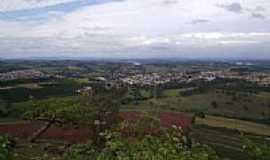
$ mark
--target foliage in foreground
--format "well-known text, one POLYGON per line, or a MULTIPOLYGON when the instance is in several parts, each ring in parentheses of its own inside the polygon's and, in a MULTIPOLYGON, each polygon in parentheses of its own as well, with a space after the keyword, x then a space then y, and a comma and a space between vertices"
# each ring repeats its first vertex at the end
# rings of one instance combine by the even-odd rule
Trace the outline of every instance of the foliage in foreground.
POLYGON ((253 160, 270 160, 270 146, 266 144, 262 144, 258 145, 250 140, 246 139, 245 141, 245 145, 243 147, 244 149, 249 155, 253 160))
POLYGON ((8 137, 4 135, 0 135, 0 160, 6 160, 11 159, 12 153, 12 146, 11 148, 12 144, 8 137))
POLYGON ((133 140, 129 140, 120 136, 118 132, 109 132, 101 134, 106 140, 104 147, 98 148, 90 144, 79 145, 72 147, 66 155, 64 160, 217 160, 219 159, 215 152, 211 149, 205 146, 198 145, 190 146, 188 145, 187 140, 181 133, 182 132, 176 132, 168 133, 161 137, 157 137, 148 135, 141 139, 133 140))
MULTIPOLYGON (((27 120, 44 122, 44 125, 40 129, 36 131, 30 139, 31 142, 34 142, 52 126, 57 125, 60 127, 66 125, 71 125, 75 127, 81 126, 85 126, 90 128, 93 130, 93 134, 96 134, 103 130, 105 128, 109 128, 113 126, 113 124, 117 122, 117 117, 119 108, 118 99, 114 96, 117 96, 118 90, 112 93, 108 93, 98 94, 94 96, 86 94, 85 95, 81 95, 75 98, 52 98, 47 100, 34 102, 32 106, 32 110, 26 112, 24 116, 27 120)), ((96 136, 92 136, 95 138, 96 136)))

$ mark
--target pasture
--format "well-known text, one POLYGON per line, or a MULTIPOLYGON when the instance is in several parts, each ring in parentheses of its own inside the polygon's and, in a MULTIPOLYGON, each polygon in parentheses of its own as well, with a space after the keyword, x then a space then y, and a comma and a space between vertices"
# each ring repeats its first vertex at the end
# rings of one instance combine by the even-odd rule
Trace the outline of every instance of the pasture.
POLYGON ((172 89, 168 90, 163 90, 162 97, 156 98, 148 97, 149 93, 145 90, 141 91, 143 96, 146 97, 142 100, 138 100, 138 104, 130 103, 123 105, 122 108, 124 110, 134 110, 157 111, 171 111, 193 113, 203 112, 203 113, 217 116, 221 116, 230 118, 234 118, 252 121, 267 123, 270 117, 270 93, 266 92, 261 92, 257 94, 251 94, 243 92, 230 92, 219 90, 213 89, 206 92, 195 94, 188 96, 184 96, 180 94, 181 89, 172 89))

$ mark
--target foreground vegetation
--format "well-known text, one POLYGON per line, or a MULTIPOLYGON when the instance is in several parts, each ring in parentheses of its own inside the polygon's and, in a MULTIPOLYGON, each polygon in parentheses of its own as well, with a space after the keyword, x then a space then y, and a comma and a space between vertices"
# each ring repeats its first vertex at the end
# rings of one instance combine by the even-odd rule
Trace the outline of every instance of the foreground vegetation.
MULTIPOLYGON (((77 144, 69 147, 62 151, 59 150, 63 144, 59 143, 53 143, 58 146, 50 146, 54 149, 54 153, 48 150, 44 151, 42 148, 42 143, 32 144, 27 145, 37 146, 33 148, 24 148, 23 150, 18 147, 14 146, 14 142, 7 136, 0 136, 0 159, 3 160, 76 160, 139 160, 151 160, 155 159, 162 160, 176 160, 180 159, 185 160, 220 160, 224 158, 219 157, 215 151, 208 146, 192 142, 182 134, 181 129, 175 127, 170 131, 158 136, 152 135, 145 135, 139 138, 133 139, 135 138, 129 139, 125 137, 118 131, 108 131, 100 133, 99 136, 103 139, 102 143, 94 145, 92 142, 85 144, 77 144)), ((258 144, 248 139, 242 139, 241 146, 246 158, 242 157, 243 159, 260 160, 268 160, 270 157, 270 146, 262 143, 258 144)), ((232 155, 232 159, 237 158, 236 155, 232 155)), ((49 143, 44 143, 43 146, 45 145, 49 143)), ((234 154, 233 152, 228 154, 234 154)))
POLYGON ((121 137, 117 132, 111 133, 105 133, 101 135, 105 137, 105 143, 103 148, 97 148, 91 145, 82 145, 76 146, 69 151, 66 156, 66 160, 88 160, 92 159, 103 160, 154 160, 173 160, 177 159, 190 160, 217 160, 218 158, 214 151, 206 146, 202 146, 198 145, 193 147, 192 144, 188 144, 187 138, 183 136, 179 130, 178 132, 176 127, 174 132, 170 133, 157 137, 147 135, 142 138, 138 140, 134 140, 131 142, 127 139, 121 137))

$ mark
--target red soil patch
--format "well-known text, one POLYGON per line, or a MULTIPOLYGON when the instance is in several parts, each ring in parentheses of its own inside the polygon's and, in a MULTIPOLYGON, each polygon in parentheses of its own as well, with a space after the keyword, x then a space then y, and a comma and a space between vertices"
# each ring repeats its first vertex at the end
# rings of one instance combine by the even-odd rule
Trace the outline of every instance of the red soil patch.
POLYGON ((164 112, 166 113, 161 113, 159 116, 161 123, 163 126, 172 127, 170 126, 175 125, 179 127, 183 127, 181 128, 185 131, 188 131, 190 129, 192 121, 192 118, 183 113, 176 113, 164 112))
MULTIPOLYGON (((82 128, 74 129, 71 127, 61 128, 56 126, 52 126, 41 138, 46 139, 51 139, 58 140, 67 141, 71 143, 85 142, 90 139, 91 134, 91 130, 86 128, 82 128)), ((13 124, 0 124, 0 133, 5 133, 15 137, 22 138, 29 138, 33 133, 34 132, 40 128, 42 124, 40 123, 17 123, 13 124)), ((159 117, 162 125, 166 127, 170 127, 173 125, 180 126, 186 131, 188 130, 191 125, 191 118, 188 116, 182 113, 175 113, 163 112, 158 115, 158 119, 159 117)), ((136 123, 136 122, 140 117, 142 113, 138 112, 123 112, 125 113, 120 113, 120 115, 123 119, 129 123, 136 123)))
MULTIPOLYGON (((163 112, 159 114, 158 117, 160 120, 162 126, 166 127, 170 127, 173 125, 179 126, 183 128, 182 129, 187 131, 190 128, 192 120, 189 116, 183 113, 175 113, 167 112, 163 112)), ((141 112, 123 112, 125 113, 120 113, 120 115, 123 119, 129 123, 136 123, 138 119, 139 119, 142 114, 141 112)))
MULTIPOLYGON (((62 128, 56 126, 52 126, 54 127, 49 128, 47 132, 40 137, 43 139, 52 139, 56 140, 67 141, 72 143, 83 142, 87 141, 90 138, 91 132, 89 129, 83 128, 75 129, 71 127, 67 128, 64 127, 62 128)), ((42 126, 42 123, 19 123, 17 124, 0 124, 0 133, 3 133, 8 134, 12 136, 25 139, 30 138, 30 136, 42 126)))

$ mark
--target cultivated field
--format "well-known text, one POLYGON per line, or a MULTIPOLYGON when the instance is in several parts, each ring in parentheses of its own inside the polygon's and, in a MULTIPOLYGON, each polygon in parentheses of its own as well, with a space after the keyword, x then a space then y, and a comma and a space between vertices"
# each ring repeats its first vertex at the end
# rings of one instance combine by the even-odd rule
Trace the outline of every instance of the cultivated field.
POLYGON ((246 119, 254 121, 258 121, 270 118, 270 93, 266 92, 261 92, 257 94, 251 94, 247 96, 248 93, 244 92, 227 93, 223 91, 213 89, 206 92, 196 94, 188 96, 183 96, 179 93, 183 90, 179 89, 171 89, 163 91, 162 97, 156 98, 149 98, 149 91, 142 90, 141 93, 145 99, 138 101, 138 104, 131 103, 123 105, 122 108, 124 110, 135 110, 158 111, 168 111, 194 113, 202 112, 208 114, 234 118, 241 119, 246 119), (213 102, 217 103, 214 107, 213 102))
POLYGON ((260 124, 246 121, 234 119, 232 119, 221 117, 211 116, 207 116, 204 118, 196 118, 196 124, 202 125, 206 125, 214 127, 222 127, 234 130, 239 130, 237 131, 243 132, 255 134, 260 135, 270 136, 270 126, 268 125, 260 124))
MULTIPOLYGON (((61 127, 53 126, 40 138, 43 139, 47 139, 65 141, 73 143, 87 142, 91 137, 91 129, 90 129, 83 127, 76 129, 70 126, 61 127)), ((21 121, 23 122, 5 123, 0 123, 0 133, 5 133, 11 135, 15 137, 26 139, 28 138, 36 131, 42 126, 42 123, 35 123, 25 122, 21 121)), ((161 113, 155 114, 157 118, 162 126, 170 128, 172 125, 181 126, 184 130, 188 130, 191 126, 191 119, 188 115, 181 113, 176 113, 165 112, 161 113)), ((123 112, 119 114, 121 118, 128 123, 133 124, 137 123, 137 122, 143 114, 144 113, 138 112, 123 112)))
POLYGON ((244 134, 244 137, 239 131, 225 128, 212 127, 205 125, 201 125, 195 124, 197 125, 193 125, 192 130, 190 134, 190 136, 200 143, 209 145, 209 146, 213 147, 220 157, 224 157, 229 158, 233 160, 252 160, 243 150, 243 138, 248 138, 254 141, 259 144, 263 144, 265 143, 270 144, 270 139, 265 136, 256 135, 252 134, 244 134))

